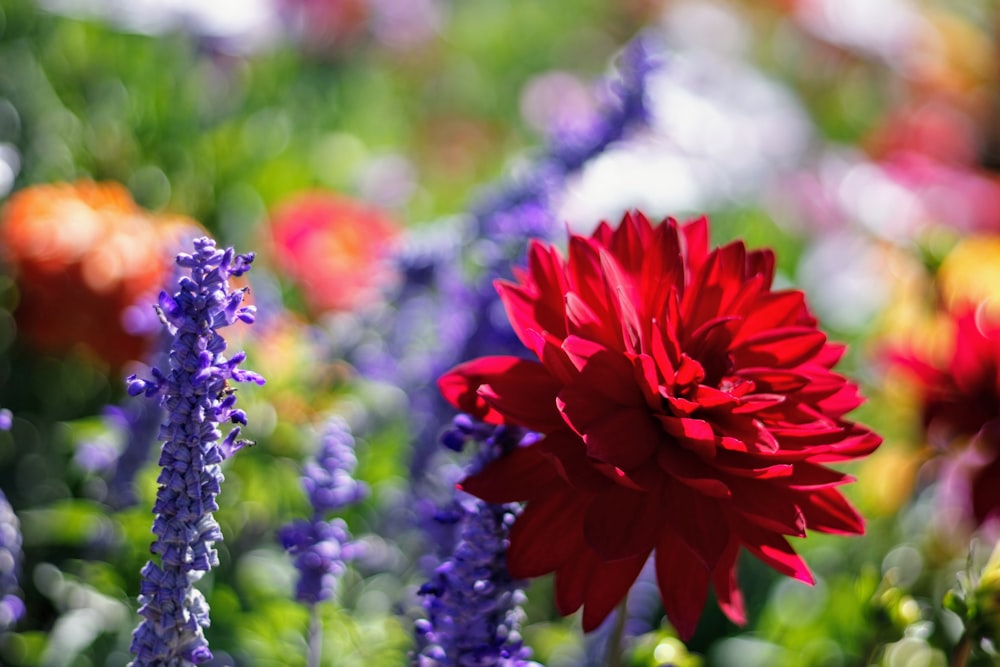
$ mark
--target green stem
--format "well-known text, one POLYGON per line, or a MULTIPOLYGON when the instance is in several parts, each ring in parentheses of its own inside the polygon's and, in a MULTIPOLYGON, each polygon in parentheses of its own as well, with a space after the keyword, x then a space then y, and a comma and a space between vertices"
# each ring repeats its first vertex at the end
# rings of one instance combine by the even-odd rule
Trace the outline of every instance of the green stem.
POLYGON ((308 654, 307 667, 319 667, 321 659, 322 649, 322 622, 319 615, 318 604, 311 604, 308 639, 308 654))
POLYGON ((627 616, 627 594, 622 600, 616 611, 616 616, 613 628, 607 642, 606 667, 620 667, 622 664, 622 648, 625 624, 627 616))
POLYGON ((965 667, 972 652, 973 644, 971 637, 967 631, 962 636, 953 653, 950 665, 950 667, 965 667))

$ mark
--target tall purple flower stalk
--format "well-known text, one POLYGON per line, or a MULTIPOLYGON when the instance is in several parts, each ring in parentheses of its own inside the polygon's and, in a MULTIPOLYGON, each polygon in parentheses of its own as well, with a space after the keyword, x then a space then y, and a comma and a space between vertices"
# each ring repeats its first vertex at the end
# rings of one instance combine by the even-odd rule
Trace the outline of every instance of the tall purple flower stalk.
POLYGON ((21 550, 22 541, 19 522, 17 517, 2 491, 0 491, 0 633, 12 627, 25 613, 25 605, 17 594, 19 569, 22 555, 21 550))
MULTIPOLYGON (((437 567, 431 579, 419 589, 427 617, 415 623, 418 648, 413 663, 417 667, 524 667, 537 664, 530 661, 531 652, 523 643, 519 630, 523 615, 521 582, 512 579, 506 568, 505 558, 509 531, 520 508, 515 504, 490 504, 457 491, 461 496, 456 498, 451 511, 439 513, 439 520, 454 523, 457 528, 457 539, 452 555, 437 567)), ((537 436, 520 428, 480 424, 461 414, 453 421, 453 428, 444 434, 444 445, 459 450, 468 441, 478 442, 480 449, 471 466, 473 470, 511 449, 532 442, 537 436)))
POLYGON ((254 254, 237 255, 233 249, 219 250, 213 240, 204 237, 194 240, 194 253, 177 255, 177 265, 191 274, 180 277, 176 294, 160 293, 158 311, 172 339, 167 370, 153 367, 151 380, 128 377, 128 393, 156 397, 166 410, 166 421, 159 430, 162 443, 153 533, 157 536, 150 549, 154 556, 142 569, 138 612, 143 619, 133 634, 132 649, 134 667, 184 667, 207 662, 213 658, 202 630, 209 625, 209 608, 203 595, 193 585, 219 561, 213 545, 224 537, 212 513, 219 508, 215 500, 223 480, 220 464, 246 443, 239 439, 240 427, 235 425, 223 439, 220 423, 246 424, 246 413, 235 408, 236 394, 228 381, 264 383, 262 376, 239 368, 246 355, 241 351, 226 359, 226 344, 218 330, 239 321, 253 323, 255 307, 243 305, 246 290, 231 290, 227 279, 243 275, 250 267, 254 254))
POLYGON ((320 449, 315 459, 305 465, 302 481, 313 510, 310 520, 299 519, 283 527, 279 532, 279 540, 295 559, 295 565, 301 574, 296 589, 296 599, 310 606, 334 596, 338 579, 345 569, 345 563, 357 555, 358 546, 352 542, 346 523, 340 518, 327 520, 327 515, 361 501, 368 493, 367 486, 351 477, 357 464, 354 449, 354 439, 346 422, 336 416, 327 422, 322 436, 320 449))
POLYGON ((355 442, 347 423, 338 417, 332 417, 326 424, 321 438, 320 449, 315 458, 304 466, 303 484, 314 512, 309 520, 299 519, 283 527, 278 534, 279 541, 294 558, 294 563, 300 574, 296 589, 296 599, 310 607, 311 615, 309 638, 309 666, 319 665, 321 650, 321 626, 315 606, 318 602, 332 598, 336 593, 338 581, 346 568, 346 563, 359 555, 361 546, 352 541, 346 522, 342 518, 326 519, 327 515, 361 501, 368 493, 367 486, 352 477, 357 462, 354 450, 355 442))

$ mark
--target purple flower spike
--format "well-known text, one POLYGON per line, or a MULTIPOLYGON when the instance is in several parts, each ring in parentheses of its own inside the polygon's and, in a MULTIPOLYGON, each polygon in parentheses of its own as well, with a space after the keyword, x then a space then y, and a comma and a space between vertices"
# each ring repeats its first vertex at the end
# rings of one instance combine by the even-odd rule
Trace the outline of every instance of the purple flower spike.
POLYGON ((21 536, 18 518, 3 493, 0 491, 0 633, 10 628, 25 614, 24 602, 17 596, 18 584, 18 574, 21 558, 21 536))
POLYGON ((159 299, 159 314, 172 338, 168 371, 153 368, 151 381, 128 377, 129 394, 156 396, 168 414, 162 425, 159 486, 154 508, 152 559, 142 568, 139 615, 144 618, 133 634, 132 649, 134 667, 185 667, 205 663, 213 659, 202 630, 209 625, 209 608, 203 595, 193 585, 219 560, 213 544, 223 538, 212 512, 218 508, 216 498, 223 478, 220 463, 243 445, 236 425, 223 441, 219 425, 228 422, 246 424, 246 414, 235 408, 235 398, 229 380, 263 382, 259 375, 235 368, 243 353, 225 358, 226 342, 216 331, 253 311, 240 305, 245 292, 229 290, 228 278, 247 271, 253 255, 236 255, 232 249, 220 251, 209 237, 194 240, 194 254, 178 254, 177 264, 191 273, 178 279, 179 290, 171 296, 163 292, 159 299))
MULTIPOLYGON (((418 652, 413 663, 415 667, 462 667, 469 665, 500 667, 539 667, 530 658, 531 652, 523 643, 519 632, 523 614, 520 606, 524 598, 520 582, 511 578, 505 565, 509 531, 519 510, 516 504, 491 504, 461 493, 452 512, 441 513, 440 521, 458 523, 458 539, 450 558, 437 567, 432 578, 419 589, 428 618, 418 620, 415 625, 418 652)), ((507 450, 526 444, 536 439, 537 435, 517 427, 493 426, 473 421, 466 415, 458 415, 443 438, 447 447, 460 450, 466 441, 478 442, 480 448, 470 467, 475 470, 507 450)))
POLYGON ((300 577, 296 591, 296 599, 310 606, 334 596, 338 579, 345 570, 346 563, 359 555, 360 545, 352 541, 346 523, 340 519, 327 520, 325 515, 361 501, 368 493, 367 486, 351 477, 357 463, 354 451, 354 439, 347 425, 342 419, 335 417, 327 422, 322 437, 320 449, 315 458, 304 466, 303 484, 313 509, 312 520, 297 520, 279 530, 279 540, 294 558, 300 577))

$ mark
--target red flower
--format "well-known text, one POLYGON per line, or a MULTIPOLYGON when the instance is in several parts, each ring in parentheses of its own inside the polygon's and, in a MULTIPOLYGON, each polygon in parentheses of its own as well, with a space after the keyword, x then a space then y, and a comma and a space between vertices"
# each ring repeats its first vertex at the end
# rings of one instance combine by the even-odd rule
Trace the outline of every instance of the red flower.
POLYGON ((374 294, 393 280, 394 274, 386 260, 399 230, 383 211, 365 203, 329 193, 315 192, 300 195, 282 204, 273 215, 270 228, 276 264, 283 273, 298 283, 310 309, 317 313, 358 308, 371 299, 374 294))
POLYGON ((970 510, 977 525, 1000 510, 1000 416, 1000 320, 970 306, 961 306, 951 314, 955 335, 949 358, 944 365, 930 360, 928 356, 913 351, 892 353, 892 361, 908 372, 919 397, 922 422, 928 443, 941 448, 964 449, 964 445, 971 444, 978 450, 979 463, 969 473, 970 510))
POLYGON ((629 213, 616 230, 603 222, 590 238, 571 236, 567 261, 553 247, 532 243, 527 270, 516 272, 516 281, 496 283, 516 334, 539 361, 489 356, 456 366, 438 381, 442 393, 454 406, 492 424, 515 423, 545 435, 537 443, 516 450, 463 481, 461 488, 489 502, 526 502, 511 532, 507 567, 517 579, 555 572, 556 605, 564 615, 583 607, 583 630, 594 630, 625 595, 652 551, 666 614, 684 639, 693 635, 711 584, 722 610, 737 624, 746 621, 735 561, 741 546, 781 573, 812 583, 811 573, 784 536, 804 537, 806 528, 826 533, 861 534, 864 522, 836 488, 851 478, 823 465, 864 456, 876 448, 881 438, 843 416, 862 402, 855 386, 831 370, 845 349, 827 342, 798 291, 771 291, 775 260, 770 250, 748 251, 740 241, 709 251, 707 219, 679 225, 671 218, 654 227, 641 213, 629 213))

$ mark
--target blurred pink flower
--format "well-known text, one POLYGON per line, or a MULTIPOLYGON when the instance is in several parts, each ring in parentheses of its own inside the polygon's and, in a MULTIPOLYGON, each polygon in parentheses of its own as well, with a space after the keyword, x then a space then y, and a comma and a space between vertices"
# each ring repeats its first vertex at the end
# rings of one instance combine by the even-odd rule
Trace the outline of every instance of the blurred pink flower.
POLYGON ((963 488, 965 492, 964 505, 977 525, 1000 513, 1000 486, 996 483, 1000 475, 1000 320, 987 314, 984 309, 962 306, 950 313, 954 330, 952 347, 946 359, 936 360, 918 350, 904 349, 893 350, 888 355, 891 363, 904 372, 917 394, 924 436, 930 445, 952 454, 953 464, 946 467, 951 488, 963 488))
POLYGON ((395 273, 387 260, 399 229, 385 212, 366 203, 333 193, 312 192, 299 195, 279 205, 271 218, 270 231, 275 264, 280 271, 299 286, 308 307, 316 314, 332 311, 354 310, 361 307, 394 280, 395 273))

